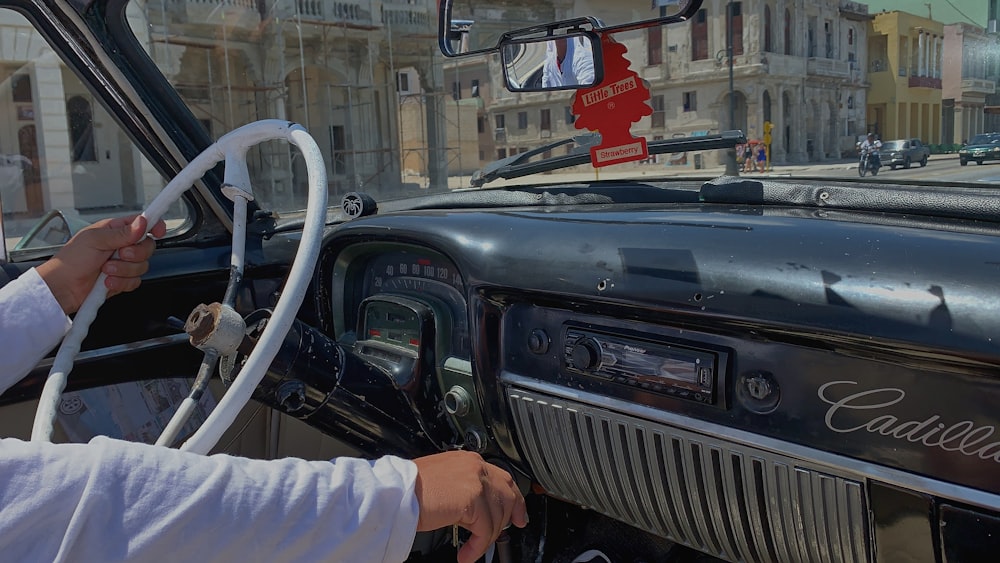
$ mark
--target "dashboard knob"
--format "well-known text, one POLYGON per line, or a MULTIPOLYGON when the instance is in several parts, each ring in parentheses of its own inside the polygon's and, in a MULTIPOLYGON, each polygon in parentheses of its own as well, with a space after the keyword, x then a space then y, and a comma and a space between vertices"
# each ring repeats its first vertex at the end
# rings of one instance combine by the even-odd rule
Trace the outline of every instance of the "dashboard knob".
POLYGON ((581 370, 589 370, 598 368, 602 360, 602 354, 600 345, 594 338, 583 338, 573 343, 569 357, 569 361, 570 367, 581 370))
POLYGON ((464 448, 467 450, 481 453, 486 449, 487 443, 487 438, 483 430, 477 427, 473 427, 466 431, 464 448))
POLYGON ((529 335, 528 343, 528 347, 530 351, 536 354, 544 354, 549 350, 550 340, 548 335, 543 329, 533 329, 529 335))
POLYGON ((468 414, 471 409, 472 403, 472 398, 467 390, 459 385, 455 385, 446 392, 444 398, 444 403, 446 411, 453 416, 464 416, 468 414))

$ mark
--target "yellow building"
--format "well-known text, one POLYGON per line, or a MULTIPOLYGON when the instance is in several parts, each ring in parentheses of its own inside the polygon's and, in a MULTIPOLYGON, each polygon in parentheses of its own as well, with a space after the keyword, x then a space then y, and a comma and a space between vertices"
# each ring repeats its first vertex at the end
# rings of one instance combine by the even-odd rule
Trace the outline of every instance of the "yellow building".
POLYGON ((941 143, 942 63, 944 27, 940 22, 903 12, 893 11, 876 14, 871 21, 868 40, 870 90, 867 101, 867 120, 870 129, 882 139, 918 138, 927 143, 941 143))

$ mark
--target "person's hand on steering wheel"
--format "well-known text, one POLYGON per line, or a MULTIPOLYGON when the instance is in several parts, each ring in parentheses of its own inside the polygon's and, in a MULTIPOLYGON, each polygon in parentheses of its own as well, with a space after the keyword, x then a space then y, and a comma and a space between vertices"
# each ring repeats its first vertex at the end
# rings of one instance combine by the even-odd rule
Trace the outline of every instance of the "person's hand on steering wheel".
MULTIPOLYGON (((68 314, 77 311, 91 290, 101 272, 106 274, 105 284, 108 289, 108 296, 131 291, 139 286, 141 277, 148 269, 148 260, 156 246, 154 240, 145 236, 146 218, 138 214, 124 217, 102 220, 79 231, 50 259, 36 268, 39 274, 49 287, 62 309, 68 314), (117 258, 111 257, 118 250, 117 258)), ((162 219, 150 230, 152 237, 162 237, 167 229, 162 219)))

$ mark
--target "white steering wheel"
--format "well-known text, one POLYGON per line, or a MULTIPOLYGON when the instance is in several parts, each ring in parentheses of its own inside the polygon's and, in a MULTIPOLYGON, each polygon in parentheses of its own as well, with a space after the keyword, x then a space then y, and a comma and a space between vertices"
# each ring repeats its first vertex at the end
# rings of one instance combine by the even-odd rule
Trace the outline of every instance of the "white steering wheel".
MULTIPOLYGON (((309 192, 303 234, 283 291, 263 332, 234 382, 202 425, 180 449, 205 454, 213 447, 249 400, 275 356, 302 302, 319 254, 326 217, 327 195, 326 168, 318 146, 301 125, 282 120, 264 120, 245 125, 225 135, 190 162, 158 195, 143 213, 149 229, 156 224, 172 203, 219 162, 225 161, 223 192, 234 201, 231 271, 233 276, 242 276, 245 247, 247 201, 254 199, 245 154, 249 148, 263 141, 285 139, 300 149, 307 168, 309 192)), ((108 295, 103 272, 75 317, 72 327, 60 346, 41 395, 31 435, 32 441, 50 441, 59 403, 75 358, 97 312, 108 295)), ((190 396, 171 420, 158 444, 181 427, 194 407, 190 396)), ((215 350, 206 351, 206 363, 215 350)))

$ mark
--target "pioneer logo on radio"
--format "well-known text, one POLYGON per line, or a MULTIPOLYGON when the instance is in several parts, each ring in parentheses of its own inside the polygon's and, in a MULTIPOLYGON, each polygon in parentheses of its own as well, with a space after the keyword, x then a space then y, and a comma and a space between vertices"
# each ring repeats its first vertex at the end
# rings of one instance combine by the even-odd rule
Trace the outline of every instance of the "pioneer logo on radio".
POLYGON ((648 351, 644 348, 629 345, 625 345, 624 350, 631 352, 642 354, 644 354, 648 351))
POLYGON ((836 399, 828 396, 828 389, 835 386, 858 385, 855 381, 834 381, 822 385, 818 390, 819 399, 830 405, 824 420, 827 428, 834 432, 845 433, 864 431, 947 451, 1000 463, 1000 441, 987 442, 996 432, 996 426, 980 425, 968 420, 951 423, 942 420, 941 414, 933 414, 922 420, 902 420, 891 414, 879 414, 904 400, 906 391, 896 388, 880 388, 861 391, 836 399), (845 423, 844 418, 852 414, 857 415, 860 411, 878 414, 860 424, 856 422, 845 423))

